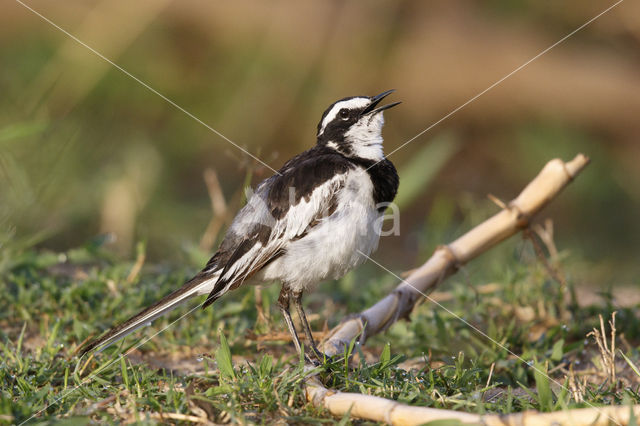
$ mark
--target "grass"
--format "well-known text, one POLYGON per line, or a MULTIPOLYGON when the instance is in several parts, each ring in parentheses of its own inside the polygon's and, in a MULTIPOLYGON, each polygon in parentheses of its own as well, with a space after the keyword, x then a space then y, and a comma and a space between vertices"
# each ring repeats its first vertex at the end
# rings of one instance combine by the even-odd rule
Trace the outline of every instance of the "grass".
MULTIPOLYGON (((302 384, 307 374, 317 373, 325 386, 337 390, 381 396, 409 404, 484 413, 507 413, 529 409, 552 411, 566 408, 640 402, 638 366, 639 319, 632 309, 618 309, 617 320, 616 382, 609 380, 594 340, 585 336, 598 324, 598 313, 607 318, 613 309, 606 294, 597 305, 559 309, 558 284, 551 278, 527 242, 509 242, 462 271, 442 287, 446 292, 434 295, 451 313, 426 302, 415 308, 411 322, 401 322, 362 345, 351 345, 352 363, 337 358, 309 373, 286 340, 281 319, 271 305, 277 297, 277 285, 262 289, 262 307, 269 317, 265 322, 257 313, 253 289, 239 290, 204 311, 199 308, 123 358, 118 354, 165 328, 197 305, 179 309, 121 344, 91 358, 79 359, 74 353, 83 340, 124 319, 178 285, 197 269, 197 259, 182 266, 145 264, 138 276, 129 276, 136 261, 116 259, 98 240, 61 254, 10 245, 2 252, 2 291, 0 297, 0 422, 13 423, 62 420, 68 423, 135 421, 141 423, 182 422, 205 417, 212 421, 267 424, 279 419, 294 423, 349 423, 307 403, 302 384), (492 340, 486 339, 455 317, 459 316, 488 334, 492 340)), ((368 306, 392 288, 395 280, 368 264, 334 285, 326 284, 306 298, 315 330, 336 325, 340 318, 368 306)))
MULTIPOLYGON (((0 423, 20 423, 39 413, 33 421, 178 422, 205 415, 209 420, 269 423, 278 418, 301 423, 343 422, 305 403, 301 383, 306 373, 294 353, 276 309, 277 287, 264 289, 261 307, 271 317, 265 322, 258 314, 253 289, 238 290, 205 311, 198 309, 122 359, 117 355, 168 326, 195 306, 184 307, 95 358, 78 360, 74 352, 85 339, 124 319, 181 284, 205 262, 208 255, 189 246, 178 252, 185 239, 197 239, 211 213, 199 172, 212 165, 225 177, 223 192, 241 194, 243 175, 265 178, 269 171, 251 164, 234 149, 113 68, 102 74, 98 58, 81 49, 66 60, 56 59, 65 38, 28 14, 29 25, 8 28, 0 56, 13 66, 3 69, 0 139, 0 423), (137 259, 115 256, 102 237, 85 242, 100 227, 109 192, 124 182, 136 193, 135 229, 129 240, 145 239, 148 258, 169 259, 175 264, 146 262, 140 274, 131 274, 137 259), (44 240, 48 247, 78 247, 56 252, 32 249, 44 240)), ((439 245, 486 217, 484 209, 459 194, 462 187, 478 194, 490 191, 503 198, 518 189, 552 156, 570 157, 582 150, 594 159, 589 171, 551 208, 572 244, 595 259, 591 265, 579 258, 561 258, 570 288, 577 295, 563 308, 564 296, 525 243, 511 241, 469 266, 442 286, 441 301, 455 316, 426 302, 416 308, 410 322, 400 322, 362 347, 354 346, 355 364, 333 361, 317 371, 326 385, 335 389, 379 395, 411 404, 479 412, 510 412, 533 408, 548 411, 568 407, 638 401, 640 323, 632 308, 618 311, 617 379, 609 379, 595 343, 585 336, 614 310, 611 294, 604 291, 598 304, 579 306, 581 282, 571 277, 571 267, 582 263, 581 276, 637 282, 635 239, 639 224, 635 216, 634 157, 617 121, 594 123, 588 116, 564 121, 566 110, 546 113, 524 120, 517 113, 505 118, 503 100, 498 104, 469 111, 427 145, 425 138, 393 156, 403 179, 397 201, 412 229, 400 239, 383 242, 377 259, 386 265, 414 266, 439 245), (460 316, 493 338, 489 341, 455 317, 460 316), (574 382, 575 394, 568 393, 540 372, 563 384, 574 382), (451 217, 466 217, 468 222, 453 226, 451 217), (426 204, 431 214, 421 230, 426 204), (437 195, 425 189, 437 181, 437 195), (527 360, 522 363, 500 345, 527 360), (458 152, 455 164, 446 160, 458 152)), ((211 30, 211 21, 164 14, 112 56, 118 63, 274 166, 308 146, 301 135, 312 136, 319 113, 331 100, 381 84, 384 68, 363 82, 360 74, 322 65, 322 59, 354 49, 351 43, 321 43, 299 51, 300 39, 275 31, 280 14, 247 20, 248 9, 236 15, 255 26, 229 25, 226 38, 211 30), (291 105, 274 109, 274 100, 291 99, 291 105)), ((395 279, 369 263, 335 284, 325 284, 306 298, 316 331, 372 304, 395 285, 395 279)), ((419 31, 379 31, 412 27, 423 8, 435 21, 452 18, 450 7, 442 17, 427 3, 408 12, 391 4, 377 25, 345 27, 359 47, 359 64, 376 63, 422 45, 419 31)), ((395 149, 434 119, 430 112, 451 110, 450 102, 435 97, 423 106, 408 101, 403 112, 390 118, 385 133, 387 150, 395 149)), ((539 18, 537 3, 495 0, 474 14, 482 20, 499 12, 510 26, 517 16, 539 18)), ((576 25, 572 13, 562 14, 551 25, 545 8, 544 28, 550 38, 576 25)), ((335 28, 336 21, 313 18, 311 28, 305 20, 289 19, 315 35, 335 28)), ((605 31, 586 44, 604 37, 623 51, 636 52, 630 38, 605 31)), ((399 94, 422 90, 399 73, 399 94)), ((109 52, 112 47, 97 27, 96 49, 109 52)), ((106 29, 121 25, 120 17, 104 15, 106 29)), ((241 196, 229 197, 230 211, 235 211, 241 196)), ((293 17, 296 8, 285 8, 283 17, 293 17)), ((466 68, 473 70, 478 61, 471 57, 466 68)), ((526 43, 513 43, 518 55, 526 43)), ((530 80, 538 88, 545 80, 530 80)))

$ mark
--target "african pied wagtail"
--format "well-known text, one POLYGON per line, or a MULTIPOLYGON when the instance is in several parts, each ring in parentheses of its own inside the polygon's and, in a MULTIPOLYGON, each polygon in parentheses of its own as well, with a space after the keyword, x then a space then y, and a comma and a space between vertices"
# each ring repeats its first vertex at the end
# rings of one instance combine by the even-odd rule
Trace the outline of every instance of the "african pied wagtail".
POLYGON ((278 302, 298 353, 303 351, 289 311, 290 301, 294 304, 311 347, 320 360, 323 354, 317 349, 301 303, 302 294, 324 279, 338 279, 365 260, 377 247, 386 205, 394 199, 400 182, 395 167, 384 157, 382 131, 384 122, 383 111, 401 102, 376 107, 393 90, 371 97, 359 96, 342 99, 334 103, 325 111, 318 125, 317 145, 287 161, 277 174, 263 181, 234 219, 219 248, 203 270, 177 290, 85 346, 82 354, 98 347, 104 348, 173 309, 181 303, 197 295, 209 294, 202 307, 209 305, 226 293, 243 285, 280 281, 282 285, 278 302))

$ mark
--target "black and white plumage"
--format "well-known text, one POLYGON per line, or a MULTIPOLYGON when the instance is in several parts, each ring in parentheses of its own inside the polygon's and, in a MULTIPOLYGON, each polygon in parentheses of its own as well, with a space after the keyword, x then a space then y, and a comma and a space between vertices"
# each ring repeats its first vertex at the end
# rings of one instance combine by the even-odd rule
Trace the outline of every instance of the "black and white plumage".
POLYGON ((325 111, 319 124, 316 145, 285 163, 278 173, 260 183, 233 221, 219 248, 203 270, 177 290, 85 346, 82 354, 98 347, 104 348, 157 318, 194 296, 208 294, 204 308, 226 293, 242 285, 279 281, 283 285, 278 302, 297 349, 301 351, 300 342, 289 312, 289 303, 293 302, 301 319, 306 337, 315 353, 319 355, 311 334, 301 302, 302 293, 323 280, 339 278, 364 261, 377 247, 382 224, 381 218, 387 204, 396 196, 399 180, 394 165, 384 157, 382 143, 383 111, 400 103, 376 107, 392 90, 372 97, 361 96, 342 99, 334 103, 325 111))

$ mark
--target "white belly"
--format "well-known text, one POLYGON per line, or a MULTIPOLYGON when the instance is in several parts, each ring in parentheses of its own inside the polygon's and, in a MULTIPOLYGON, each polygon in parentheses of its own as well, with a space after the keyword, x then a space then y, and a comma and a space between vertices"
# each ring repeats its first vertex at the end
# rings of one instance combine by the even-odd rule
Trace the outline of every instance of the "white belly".
POLYGON ((285 254, 275 260, 262 270, 259 277, 260 281, 272 281, 276 280, 288 283, 293 290, 303 290, 323 280, 340 278, 356 266, 362 263, 377 248, 382 223, 381 214, 377 211, 372 198, 372 183, 364 170, 351 176, 340 193, 338 207, 333 214, 311 229, 305 237, 291 242, 285 248, 285 254))

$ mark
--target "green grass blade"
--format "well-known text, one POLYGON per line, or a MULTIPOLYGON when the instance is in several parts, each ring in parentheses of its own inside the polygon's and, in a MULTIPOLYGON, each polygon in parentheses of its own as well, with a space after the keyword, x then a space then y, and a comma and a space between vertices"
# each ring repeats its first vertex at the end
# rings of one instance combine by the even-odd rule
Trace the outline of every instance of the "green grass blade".
POLYGON ((621 355, 636 375, 640 377, 640 370, 621 350, 619 351, 621 355))
POLYGON ((549 378, 547 372, 547 368, 546 364, 536 362, 534 365, 534 376, 536 384, 537 396, 540 410, 545 411, 551 411, 553 408, 553 394, 551 390, 549 378))
POLYGON ((231 355, 229 346, 224 333, 220 332, 220 348, 216 352, 216 361, 220 370, 220 374, 230 379, 234 379, 235 381, 236 376, 233 367, 231 355))

